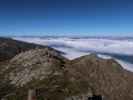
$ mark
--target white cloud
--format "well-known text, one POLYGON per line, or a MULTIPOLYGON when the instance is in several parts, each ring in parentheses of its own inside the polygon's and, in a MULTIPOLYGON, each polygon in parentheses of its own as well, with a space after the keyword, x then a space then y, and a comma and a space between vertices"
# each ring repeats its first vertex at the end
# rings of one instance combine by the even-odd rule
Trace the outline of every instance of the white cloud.
POLYGON ((129 63, 125 61, 119 60, 116 59, 116 60, 123 68, 133 72, 133 64, 129 63))
POLYGON ((87 39, 79 39, 63 38, 52 38, 46 39, 48 38, 43 39, 39 38, 15 38, 19 40, 24 40, 24 41, 36 43, 45 45, 49 45, 54 47, 55 46, 64 46, 68 47, 81 51, 85 52, 90 50, 92 51, 112 53, 123 54, 129 55, 133 54, 133 41, 123 40, 118 40, 102 39, 92 39, 94 38, 90 39, 91 38, 87 39))
MULTIPOLYGON (((70 59, 73 59, 81 56, 86 55, 90 53, 89 51, 94 51, 102 53, 111 53, 116 54, 129 55, 133 55, 133 40, 130 39, 130 41, 127 39, 122 40, 120 39, 111 39, 99 38, 101 39, 93 38, 78 38, 76 39, 64 37, 65 38, 26 38, 18 37, 14 39, 30 42, 35 43, 36 43, 44 45, 47 45, 52 47, 56 49, 65 52, 63 53, 67 53, 64 56, 70 59)), ((118 60, 117 61, 125 68, 129 69, 133 71, 133 65, 127 62, 118 60)), ((102 55, 98 55, 98 56, 106 59, 107 58, 109 58, 109 56, 102 55)))

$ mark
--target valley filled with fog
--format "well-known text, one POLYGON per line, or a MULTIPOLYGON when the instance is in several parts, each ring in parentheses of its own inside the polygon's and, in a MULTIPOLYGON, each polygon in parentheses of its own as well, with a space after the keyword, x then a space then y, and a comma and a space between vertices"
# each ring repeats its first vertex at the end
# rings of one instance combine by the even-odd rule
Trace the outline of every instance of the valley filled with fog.
POLYGON ((128 70, 133 71, 133 38, 127 38, 129 37, 121 38, 112 38, 114 37, 109 38, 101 37, 102 38, 92 37, 85 38, 63 37, 13 37, 13 39, 24 41, 28 42, 33 43, 50 46, 51 47, 56 49, 62 51, 64 56, 70 59, 73 59, 82 56, 87 55, 91 53, 95 53, 96 54, 100 57, 104 59, 110 59, 112 58, 119 62, 124 68, 128 70))

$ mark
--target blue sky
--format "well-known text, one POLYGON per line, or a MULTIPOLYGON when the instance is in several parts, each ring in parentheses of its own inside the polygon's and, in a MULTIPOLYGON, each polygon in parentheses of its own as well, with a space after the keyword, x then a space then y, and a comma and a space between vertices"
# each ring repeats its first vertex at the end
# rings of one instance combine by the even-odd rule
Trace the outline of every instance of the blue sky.
POLYGON ((133 0, 0 0, 0 35, 31 35, 39 36, 50 35, 70 35, 68 36, 74 35, 87 36, 91 35, 96 36, 128 36, 133 36, 133 0))

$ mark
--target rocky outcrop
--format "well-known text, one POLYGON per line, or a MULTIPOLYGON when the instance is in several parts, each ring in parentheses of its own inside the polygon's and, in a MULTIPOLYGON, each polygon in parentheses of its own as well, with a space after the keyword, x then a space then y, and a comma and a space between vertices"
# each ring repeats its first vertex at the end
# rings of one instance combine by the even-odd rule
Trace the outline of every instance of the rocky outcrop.
POLYGON ((1 62, 0 71, 0 98, 5 98, 8 100, 27 100, 27 98, 31 98, 30 96, 28 97, 28 91, 31 96, 32 91, 36 95, 36 99, 39 100, 89 100, 89 98, 101 98, 104 100, 133 100, 133 73, 125 70, 116 61, 112 59, 108 59, 108 60, 100 58, 94 54, 83 56, 73 60, 69 60, 62 56, 61 53, 56 51, 56 50, 49 48, 35 48, 33 49, 19 53, 9 60, 4 62, 1 62))
POLYGON ((52 98, 57 98, 57 100, 61 100, 65 98, 65 94, 64 92, 60 92, 65 88, 64 86, 67 82, 69 80, 65 80, 64 69, 63 71, 65 62, 67 62, 67 59, 60 55, 61 54, 47 48, 43 49, 38 49, 32 50, 22 53, 21 53, 10 60, 9 64, 6 68, 5 72, 8 73, 6 76, 11 82, 9 82, 17 88, 16 93, 21 93, 22 96, 23 94, 23 98, 18 96, 18 99, 21 100, 26 99, 25 94, 26 93, 27 93, 29 89, 40 91, 38 95, 42 95, 41 97, 45 96, 45 98, 52 100, 52 98), (22 92, 22 91, 26 91, 27 92, 22 92))
POLYGON ((9 65, 10 65, 11 60, 10 62, 10 60, 15 56, 20 53, 22 53, 31 49, 35 49, 44 48, 49 50, 50 51, 55 53, 55 54, 59 53, 60 54, 62 53, 58 51, 46 46, 43 46, 35 44, 23 42, 15 40, 8 38, 0 38, 0 99, 2 96, 6 96, 8 95, 9 97, 9 93, 11 95, 13 91, 16 91, 16 86, 13 84, 11 84, 12 80, 11 82, 7 76, 9 71, 10 73, 10 70, 7 70, 9 65))
MULTIPOLYGON (((14 84, 18 86, 22 87, 26 84, 27 84, 32 81, 38 80, 42 80, 46 78, 52 74, 57 75, 63 74, 61 73, 60 72, 63 67, 63 63, 64 64, 66 59, 56 52, 50 50, 46 48, 47 49, 41 49, 31 50, 20 54, 16 56, 11 60, 10 61, 10 65, 8 66, 6 71, 8 71, 10 80, 12 80, 12 84, 14 84)), ((34 82, 33 83, 34 85, 34 82)))
POLYGON ((132 79, 133 74, 130 73, 123 69, 115 60, 111 59, 106 60, 104 59, 99 58, 95 55, 87 55, 89 56, 84 56, 76 59, 72 61, 71 60, 71 65, 69 68, 71 67, 71 69, 68 69, 71 71, 71 75, 79 80, 85 81, 90 88, 93 95, 101 95, 103 98, 103 100, 132 100, 133 98, 133 87, 132 89, 133 81, 132 82, 133 78, 132 79))

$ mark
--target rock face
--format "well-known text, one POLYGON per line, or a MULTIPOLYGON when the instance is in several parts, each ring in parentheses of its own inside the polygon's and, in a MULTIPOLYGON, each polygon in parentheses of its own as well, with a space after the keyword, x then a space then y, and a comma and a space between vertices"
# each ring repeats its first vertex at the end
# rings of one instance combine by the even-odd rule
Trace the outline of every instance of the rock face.
POLYGON ((7 68, 9 73, 9 77, 11 81, 12 79, 12 83, 18 86, 22 86, 23 88, 23 85, 27 84, 33 80, 42 80, 46 78, 50 75, 52 74, 59 75, 61 74, 60 71, 61 70, 63 66, 62 65, 65 61, 66 59, 56 52, 50 50, 46 48, 47 49, 41 49, 31 50, 20 54, 16 56, 10 61, 10 65, 7 68))
POLYGON ((19 94, 21 91, 21 95, 23 95, 23 99, 18 97, 19 100, 23 100, 26 99, 24 92, 22 92, 23 90, 27 91, 30 89, 34 89, 38 91, 38 95, 42 95, 38 97, 47 99, 52 100, 55 98, 57 100, 61 100, 65 99, 66 95, 65 88, 67 87, 64 85, 68 84, 69 81, 68 81, 66 76, 65 75, 64 65, 67 60, 67 59, 63 57, 58 53, 49 49, 45 48, 46 49, 37 49, 28 51, 20 54, 16 56, 11 60, 10 61, 8 66, 6 70, 6 73, 8 73, 6 77, 11 81, 11 84, 18 88, 17 91, 19 94))
POLYGON ((124 70, 117 62, 112 59, 108 60, 103 59, 96 57, 98 56, 93 55, 89 55, 87 56, 81 57, 76 59, 72 61, 71 60, 71 65, 72 65, 70 70, 72 74, 72 76, 77 77, 77 79, 80 79, 86 81, 86 82, 91 89, 91 91, 93 95, 101 95, 103 98, 103 100, 132 100, 133 98, 133 87, 132 89, 133 81, 132 82, 133 78, 132 79, 133 74, 124 70))
POLYGON ((20 53, 16 55, 7 62, 1 63, 0 70, 0 98, 5 98, 8 100, 27 100, 27 94, 29 90, 35 90, 36 92, 37 100, 88 100, 93 96, 98 98, 102 98, 104 100, 133 100, 133 73, 125 70, 114 60, 112 59, 107 60, 100 58, 93 54, 84 56, 73 60, 69 60, 62 56, 61 53, 56 51, 56 50, 49 48, 33 48, 33 49, 23 52, 20 53))

